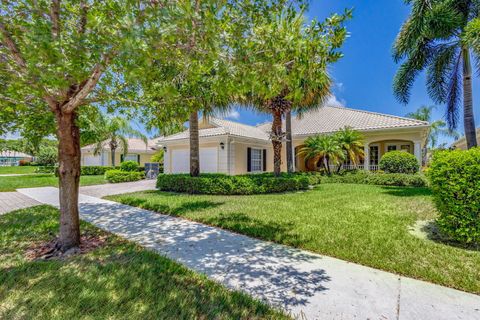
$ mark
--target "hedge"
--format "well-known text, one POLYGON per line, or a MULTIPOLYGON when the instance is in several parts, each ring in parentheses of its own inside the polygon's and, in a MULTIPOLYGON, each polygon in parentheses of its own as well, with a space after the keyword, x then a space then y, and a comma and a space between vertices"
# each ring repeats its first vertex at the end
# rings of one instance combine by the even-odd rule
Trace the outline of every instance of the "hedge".
POLYGON ((340 183, 363 184, 391 186, 405 186, 424 187, 428 185, 428 181, 423 175, 419 174, 388 173, 378 172, 369 172, 361 170, 355 171, 345 172, 341 174, 336 174, 329 176, 323 176, 321 183, 340 183))
POLYGON ((435 202, 439 213, 438 224, 443 232, 454 240, 467 244, 480 244, 480 148, 473 148, 467 151, 460 150, 448 151, 449 150, 435 152, 429 169, 427 173, 430 180, 435 202))
POLYGON ((283 174, 279 177, 274 176, 268 172, 267 174, 255 174, 232 176, 221 174, 202 174, 198 177, 192 177, 187 174, 162 174, 157 177, 157 187, 159 190, 194 194, 235 195, 244 195, 257 194, 276 193, 301 190, 307 190, 311 184, 319 183, 320 179, 316 175, 298 174, 283 174))
POLYGON ((106 180, 112 183, 128 182, 132 181, 136 181, 144 179, 145 175, 144 172, 132 171, 125 171, 114 169, 113 170, 109 170, 105 172, 105 180, 106 180))
POLYGON ((139 166, 138 162, 130 160, 129 161, 125 161, 121 163, 120 168, 120 170, 124 171, 128 171, 132 172, 134 171, 138 171, 139 166))
POLYGON ((390 151, 383 155, 379 163, 379 169, 387 173, 402 173, 411 174, 415 173, 419 171, 419 164, 417 159, 414 155, 407 152, 399 151, 390 151))

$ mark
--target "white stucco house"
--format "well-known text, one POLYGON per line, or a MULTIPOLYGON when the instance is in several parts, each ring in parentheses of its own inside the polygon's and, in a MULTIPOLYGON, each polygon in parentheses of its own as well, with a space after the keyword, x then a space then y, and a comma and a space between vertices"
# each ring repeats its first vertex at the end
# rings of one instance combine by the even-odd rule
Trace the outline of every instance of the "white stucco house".
MULTIPOLYGON (((377 170, 380 159, 387 151, 400 150, 414 154, 421 164, 422 150, 425 144, 429 129, 429 123, 418 120, 343 107, 326 106, 306 114, 301 118, 292 118, 292 136, 295 159, 295 171, 305 171, 314 170, 298 152, 308 137, 320 134, 331 134, 347 126, 359 131, 365 136, 365 158, 360 167, 366 170, 377 170)), ((271 128, 271 123, 253 126, 231 121, 214 118, 203 118, 200 123, 199 129, 200 143, 200 171, 206 173, 223 173, 233 175, 258 172, 273 172, 273 150, 269 135, 271 128)), ((164 158, 164 167, 165 173, 184 173, 189 172, 189 130, 159 139, 157 143, 162 145, 166 152, 164 158)), ((282 170, 286 171, 286 154, 284 145, 282 157, 282 170)))

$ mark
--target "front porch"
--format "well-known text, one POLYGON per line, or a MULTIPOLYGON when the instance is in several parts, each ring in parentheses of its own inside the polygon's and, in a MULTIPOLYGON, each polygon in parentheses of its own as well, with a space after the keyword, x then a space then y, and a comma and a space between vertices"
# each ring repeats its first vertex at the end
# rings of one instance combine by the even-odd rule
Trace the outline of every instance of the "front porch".
MULTIPOLYGON (((341 164, 341 169, 349 170, 360 169, 358 170, 378 171, 380 161, 384 154, 390 151, 401 151, 413 154, 417 159, 420 165, 422 164, 422 140, 417 140, 385 139, 387 140, 376 140, 366 141, 364 145, 364 154, 363 158, 359 158, 356 165, 347 160, 345 163, 341 164)), ((300 151, 303 147, 303 144, 295 146, 295 169, 300 172, 319 171, 323 166, 322 161, 307 160, 302 156, 300 151)), ((330 164, 329 167, 332 172, 338 169, 338 166, 330 164)))

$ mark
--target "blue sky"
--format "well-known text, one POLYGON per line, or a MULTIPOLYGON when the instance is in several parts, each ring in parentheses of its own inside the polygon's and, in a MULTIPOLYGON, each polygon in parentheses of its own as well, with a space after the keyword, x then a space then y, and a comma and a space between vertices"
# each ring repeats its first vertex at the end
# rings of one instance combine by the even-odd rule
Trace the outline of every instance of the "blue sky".
MULTIPOLYGON (((424 75, 418 78, 412 91, 412 96, 408 105, 404 105, 398 102, 393 95, 392 86, 393 77, 398 67, 392 59, 392 45, 399 30, 408 15, 410 10, 403 0, 341 0, 313 0, 308 14, 309 18, 317 17, 322 20, 334 12, 342 12, 346 8, 354 8, 353 19, 346 24, 350 35, 343 48, 344 58, 331 67, 330 72, 336 84, 333 90, 338 101, 344 103, 347 107, 403 116, 407 113, 415 110, 422 105, 434 105, 426 92, 424 75)), ((260 115, 240 109, 234 116, 238 121, 250 124, 255 124, 270 120, 269 115, 260 115)), ((478 78, 474 83, 474 98, 476 109, 477 126, 480 125, 480 111, 478 107, 480 99, 480 88, 478 78)), ((443 118, 445 106, 438 106, 435 115, 435 119, 443 118)), ((463 133, 463 124, 458 129, 463 133)))

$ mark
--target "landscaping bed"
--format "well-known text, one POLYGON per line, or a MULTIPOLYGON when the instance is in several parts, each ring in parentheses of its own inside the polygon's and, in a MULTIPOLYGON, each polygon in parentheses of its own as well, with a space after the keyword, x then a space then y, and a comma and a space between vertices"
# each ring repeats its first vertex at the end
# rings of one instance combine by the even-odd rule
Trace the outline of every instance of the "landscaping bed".
POLYGON ((291 191, 306 190, 312 185, 319 183, 320 179, 320 175, 308 174, 281 174, 278 178, 268 172, 264 174, 253 174, 232 176, 221 174, 202 174, 198 177, 192 177, 187 174, 163 174, 158 176, 157 181, 157 186, 158 190, 194 194, 234 195, 244 195, 274 193, 278 193, 291 191))
POLYGON ((97 235, 106 241, 91 252, 67 258, 43 261, 32 261, 27 253, 32 244, 50 241, 58 231, 59 210, 46 206, 39 206, 6 214, 0 217, 0 233, 2 237, 0 243, 0 318, 5 319, 195 319, 289 319, 285 315, 241 293, 231 291, 184 267, 160 255, 108 233, 103 232, 89 224, 82 222, 82 230, 90 235, 97 235))
POLYGON ((471 248, 467 248, 417 237, 410 232, 417 222, 435 219, 437 215, 432 199, 431 191, 427 188, 377 186, 373 185, 331 183, 321 184, 309 192, 236 196, 193 195, 152 191, 107 197, 115 201, 197 221, 254 237, 300 248, 388 271, 475 293, 480 293, 480 274, 477 269, 480 264, 480 252, 471 248))

